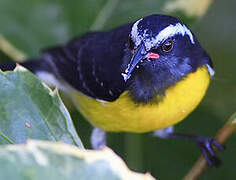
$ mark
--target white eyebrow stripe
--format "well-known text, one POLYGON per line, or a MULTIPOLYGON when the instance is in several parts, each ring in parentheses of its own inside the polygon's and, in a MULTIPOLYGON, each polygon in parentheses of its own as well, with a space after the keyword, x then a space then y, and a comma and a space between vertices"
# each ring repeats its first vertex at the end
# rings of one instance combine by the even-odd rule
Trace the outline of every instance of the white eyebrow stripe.
POLYGON ((190 30, 184 25, 180 23, 176 23, 178 24, 172 25, 172 24, 168 26, 159 32, 157 36, 155 38, 156 43, 158 43, 162 42, 167 39, 179 34, 181 34, 183 37, 186 33, 188 35, 190 39, 192 44, 195 44, 193 36, 190 30))
POLYGON ((139 34, 138 30, 138 26, 139 22, 143 19, 140 19, 134 24, 132 28, 131 35, 132 38, 135 43, 136 47, 141 44, 142 40, 144 42, 146 49, 146 50, 150 50, 153 47, 159 44, 167 39, 179 34, 183 36, 186 34, 188 35, 192 44, 196 44, 195 43, 193 36, 191 32, 185 25, 180 23, 176 23, 175 25, 171 24, 159 32, 157 36, 151 38, 147 32, 146 34, 147 30, 144 31, 143 35, 139 34), (148 39, 143 39, 145 37, 148 39))
POLYGON ((131 36, 132 40, 136 43, 135 44, 136 47, 141 44, 142 39, 139 34, 138 30, 138 26, 139 22, 143 19, 141 19, 137 21, 133 24, 131 32, 131 36))

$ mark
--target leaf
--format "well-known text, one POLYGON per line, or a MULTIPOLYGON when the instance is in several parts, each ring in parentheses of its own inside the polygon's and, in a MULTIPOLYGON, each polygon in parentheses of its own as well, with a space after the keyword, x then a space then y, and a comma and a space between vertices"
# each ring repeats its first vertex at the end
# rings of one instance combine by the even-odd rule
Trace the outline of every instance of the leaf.
POLYGON ((112 180, 120 180, 118 179, 127 180, 153 180, 155 179, 148 174, 135 173, 129 170, 123 161, 111 150, 108 147, 98 151, 92 150, 81 150, 74 146, 68 145, 61 143, 57 143, 38 141, 27 141, 27 145, 16 145, 0 146, 0 179, 15 180, 24 180, 28 179, 33 180, 43 179, 58 180, 70 179, 89 180, 103 180, 107 179, 112 180))
POLYGON ((83 146, 74 129, 72 121, 68 112, 67 111, 60 98, 57 89, 53 91, 30 72, 18 65, 14 71, 4 72, 0 72, 0 144, 13 143, 25 143, 26 139, 31 138, 36 139, 56 141, 62 141, 68 143, 77 145, 82 148, 83 146))
POLYGON ((38 55, 40 49, 65 42, 75 36, 80 35, 90 30, 110 29, 125 23, 132 22, 144 16, 156 13, 160 13, 172 15, 176 15, 182 19, 186 23, 191 23, 198 17, 204 14, 212 0, 204 0, 200 1, 196 0, 191 0, 187 1, 183 0, 132 0, 128 1, 114 0, 75 0, 69 1, 57 0, 53 1, 47 0, 2 0, 0 3, 0 10, 1 14, 0 19, 0 33, 18 49, 23 50, 27 55, 32 56, 38 55))

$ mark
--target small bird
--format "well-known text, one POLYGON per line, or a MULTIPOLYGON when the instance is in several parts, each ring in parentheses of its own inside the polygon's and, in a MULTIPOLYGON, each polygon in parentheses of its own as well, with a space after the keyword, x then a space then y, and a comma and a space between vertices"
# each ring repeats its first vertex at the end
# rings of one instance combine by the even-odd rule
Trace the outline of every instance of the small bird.
MULTIPOLYGON (((195 36, 187 26, 177 18, 165 15, 154 14, 143 18, 133 23, 127 24, 106 32, 96 32, 88 33, 69 42, 63 45, 42 51, 40 59, 32 61, 27 61, 21 64, 41 78, 45 82, 55 85, 67 92, 72 99, 78 109, 82 114, 94 127, 91 137, 91 144, 95 150, 106 144, 106 131, 117 132, 128 132, 141 133, 153 131, 155 136, 163 138, 177 138, 195 141, 203 154, 209 165, 216 166, 220 164, 220 159, 216 156, 213 148, 215 147, 222 151, 225 148, 212 138, 208 137, 178 134, 174 132, 173 125, 181 121, 196 108, 204 96, 208 87, 211 78, 214 74, 213 66, 209 56, 201 46, 195 36)), ((15 64, 0 64, 1 70, 10 70, 14 68, 15 64)))

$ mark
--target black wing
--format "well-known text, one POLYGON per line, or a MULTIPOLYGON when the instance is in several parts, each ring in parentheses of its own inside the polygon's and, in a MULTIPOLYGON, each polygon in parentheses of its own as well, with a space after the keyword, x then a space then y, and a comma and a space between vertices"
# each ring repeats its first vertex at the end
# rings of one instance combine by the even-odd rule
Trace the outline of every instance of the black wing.
POLYGON ((45 60, 51 65, 53 71, 58 77, 63 79, 73 87, 85 94, 94 98, 109 101, 115 101, 125 89, 125 83, 121 75, 124 70, 123 68, 125 61, 128 61, 125 55, 126 44, 128 39, 129 33, 131 30, 131 24, 127 24, 116 29, 106 32, 89 33, 77 39, 71 41, 63 47, 57 47, 44 51, 41 58, 45 60))

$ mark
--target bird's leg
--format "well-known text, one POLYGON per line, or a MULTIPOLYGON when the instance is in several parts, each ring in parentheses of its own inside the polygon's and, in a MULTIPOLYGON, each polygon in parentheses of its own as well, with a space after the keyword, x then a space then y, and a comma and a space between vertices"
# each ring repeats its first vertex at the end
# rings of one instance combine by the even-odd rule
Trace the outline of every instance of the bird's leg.
POLYGON ((96 150, 101 148, 102 147, 106 145, 106 132, 97 127, 96 128, 95 126, 93 130, 90 138, 91 144, 93 148, 94 149, 96 150))
POLYGON ((224 147, 215 140, 214 138, 201 136, 187 135, 175 133, 174 132, 173 126, 167 128, 166 129, 158 130, 154 132, 154 136, 158 136, 158 137, 168 139, 172 138, 179 139, 190 140, 196 142, 197 145, 210 166, 219 166, 221 163, 220 159, 215 155, 214 147, 221 151, 224 151, 224 147))

